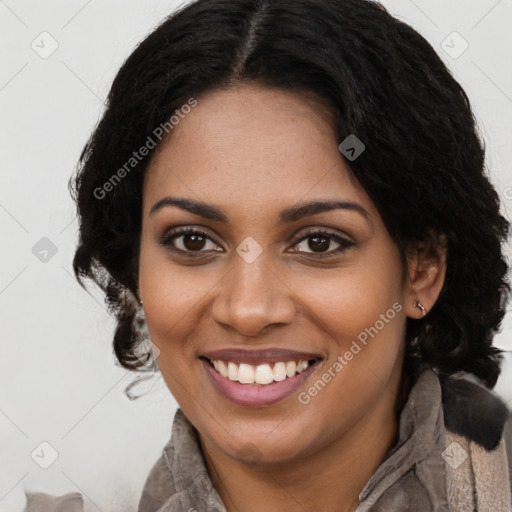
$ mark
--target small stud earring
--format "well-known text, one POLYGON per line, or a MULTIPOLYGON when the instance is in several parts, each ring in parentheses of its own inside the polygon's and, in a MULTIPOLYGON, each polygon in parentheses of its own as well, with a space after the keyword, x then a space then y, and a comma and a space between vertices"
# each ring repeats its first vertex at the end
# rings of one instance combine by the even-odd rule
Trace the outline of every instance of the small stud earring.
POLYGON ((413 304, 415 308, 416 307, 418 307, 422 312, 424 317, 427 313, 427 312, 425 308, 422 304, 421 302, 415 300, 413 304))

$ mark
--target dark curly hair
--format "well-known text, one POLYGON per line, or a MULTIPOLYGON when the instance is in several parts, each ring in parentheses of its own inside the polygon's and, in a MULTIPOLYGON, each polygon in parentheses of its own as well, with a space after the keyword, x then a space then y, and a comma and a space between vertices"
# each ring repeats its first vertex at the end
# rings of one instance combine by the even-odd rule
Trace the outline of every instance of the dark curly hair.
POLYGON ((446 235, 447 269, 444 286, 432 310, 422 319, 407 318, 404 372, 428 363, 443 378, 458 372, 471 372, 491 388, 495 386, 501 370, 502 351, 491 345, 503 319, 511 288, 506 279, 508 266, 501 249, 509 234, 510 224, 500 213, 499 198, 484 168, 485 145, 479 137, 467 95, 428 42, 410 26, 393 17, 380 3, 366 0, 198 0, 185 5, 165 19, 130 55, 116 75, 107 99, 105 112, 84 148, 76 172, 69 185, 79 216, 79 240, 73 263, 75 275, 82 286, 84 277, 91 278, 106 294, 107 307, 118 318, 113 344, 115 354, 122 367, 143 372, 157 369, 150 352, 138 354, 145 333, 138 315, 137 278, 140 243, 143 179, 154 148, 129 169, 125 166, 138 148, 148 147, 157 127, 162 126, 193 98, 237 84, 256 84, 300 94, 305 99, 318 99, 332 112, 339 142, 354 133, 367 147, 356 160, 346 162, 376 206, 406 266, 406 248, 416 241, 435 240, 434 233, 446 235))

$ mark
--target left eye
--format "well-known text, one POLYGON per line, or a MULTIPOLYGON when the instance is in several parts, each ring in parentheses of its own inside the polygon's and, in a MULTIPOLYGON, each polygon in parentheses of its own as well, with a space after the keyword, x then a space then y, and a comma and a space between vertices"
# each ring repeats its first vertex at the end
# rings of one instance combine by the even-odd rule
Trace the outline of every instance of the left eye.
MULTIPOLYGON (((354 244, 354 243, 333 233, 319 231, 314 232, 310 232, 305 236, 295 245, 299 246, 303 243, 306 248, 313 250, 308 254, 313 254, 318 257, 328 256, 340 253, 354 244), (338 247, 330 251, 325 251, 324 249, 328 248, 333 241, 338 244, 338 247)), ((297 251, 300 252, 308 252, 306 251, 297 251)))

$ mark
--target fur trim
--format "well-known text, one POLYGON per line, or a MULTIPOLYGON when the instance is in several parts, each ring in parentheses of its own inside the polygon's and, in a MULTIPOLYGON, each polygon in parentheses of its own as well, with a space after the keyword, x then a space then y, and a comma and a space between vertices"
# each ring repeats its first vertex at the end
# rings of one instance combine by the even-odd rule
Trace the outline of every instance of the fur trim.
POLYGON ((511 413, 506 404, 492 391, 475 382, 462 378, 452 378, 445 379, 442 385, 442 393, 445 427, 455 433, 468 438, 484 448, 488 451, 493 450, 498 446, 503 433, 504 425, 511 413))

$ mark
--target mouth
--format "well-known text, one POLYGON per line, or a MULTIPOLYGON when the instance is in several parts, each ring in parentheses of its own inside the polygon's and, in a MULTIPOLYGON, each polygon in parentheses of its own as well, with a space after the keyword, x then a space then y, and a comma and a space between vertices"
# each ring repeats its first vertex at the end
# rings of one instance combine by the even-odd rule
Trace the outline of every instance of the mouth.
POLYGON ((200 359, 205 361, 218 373, 229 380, 238 382, 241 384, 269 385, 275 382, 280 382, 294 377, 321 360, 320 358, 314 358, 307 360, 300 359, 296 361, 281 361, 256 365, 245 363, 236 363, 232 361, 216 360, 201 356, 200 359))
POLYGON ((238 405, 249 406, 265 406, 272 405, 285 399, 301 388, 306 380, 320 365, 323 359, 320 355, 280 350, 258 351, 225 350, 206 354, 199 357, 210 381, 222 395, 238 405))

